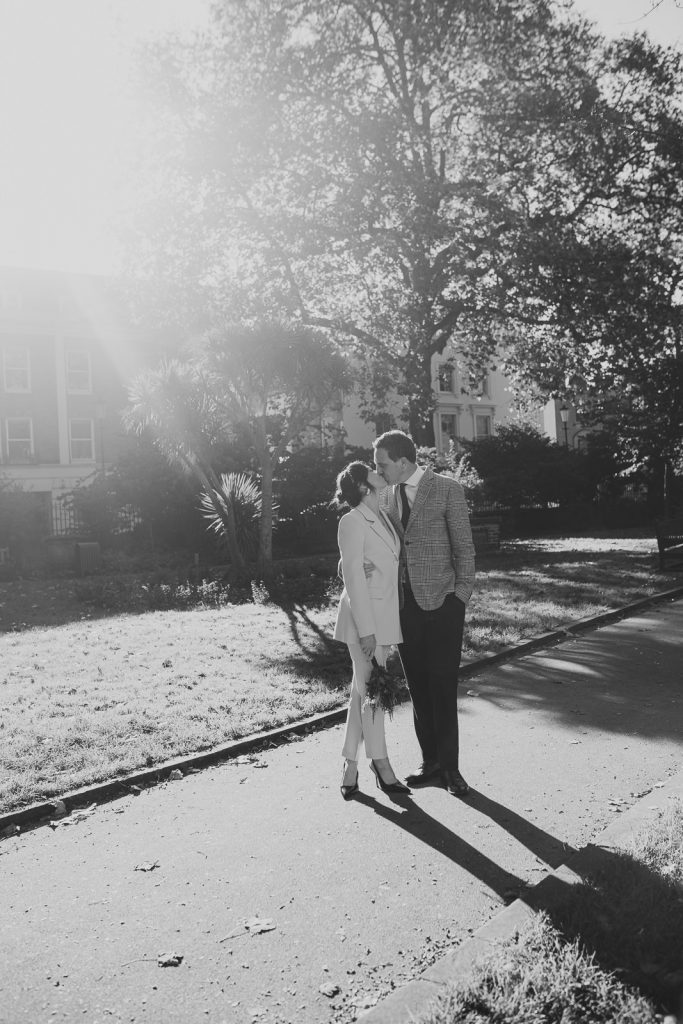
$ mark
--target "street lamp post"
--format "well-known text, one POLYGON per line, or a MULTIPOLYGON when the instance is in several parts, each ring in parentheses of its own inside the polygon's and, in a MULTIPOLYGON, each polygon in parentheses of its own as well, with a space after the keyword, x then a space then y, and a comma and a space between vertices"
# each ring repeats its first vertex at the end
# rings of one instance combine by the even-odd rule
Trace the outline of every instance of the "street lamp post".
POLYGON ((569 410, 565 402, 559 409, 561 422, 562 422, 564 433, 565 447, 568 448, 568 418, 569 410))

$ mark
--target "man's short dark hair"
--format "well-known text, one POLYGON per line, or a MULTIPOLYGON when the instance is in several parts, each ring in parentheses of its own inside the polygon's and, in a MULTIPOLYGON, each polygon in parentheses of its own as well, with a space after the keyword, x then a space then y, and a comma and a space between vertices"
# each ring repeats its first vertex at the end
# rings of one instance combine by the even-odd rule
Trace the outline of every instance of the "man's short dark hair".
POLYGON ((402 431, 398 430, 390 430, 377 437, 373 444, 373 449, 383 448, 391 460, 395 462, 402 457, 405 457, 410 463, 416 463, 416 447, 411 437, 402 431))

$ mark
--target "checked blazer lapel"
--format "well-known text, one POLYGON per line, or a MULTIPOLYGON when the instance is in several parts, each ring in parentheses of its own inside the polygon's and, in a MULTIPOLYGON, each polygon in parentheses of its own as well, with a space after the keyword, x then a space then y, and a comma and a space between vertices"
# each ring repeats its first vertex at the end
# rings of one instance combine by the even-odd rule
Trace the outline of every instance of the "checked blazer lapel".
POLYGON ((387 497, 382 497, 380 501, 399 538, 402 539, 404 533, 401 521, 400 506, 400 497, 397 484, 385 488, 383 493, 387 497))
MULTIPOLYGON (((411 526, 420 514, 421 510, 427 499, 433 482, 433 474, 427 469, 424 473, 418 485, 413 505, 405 532, 406 534, 411 531, 411 526)), ((400 496, 397 494, 395 501, 400 501, 400 496)))

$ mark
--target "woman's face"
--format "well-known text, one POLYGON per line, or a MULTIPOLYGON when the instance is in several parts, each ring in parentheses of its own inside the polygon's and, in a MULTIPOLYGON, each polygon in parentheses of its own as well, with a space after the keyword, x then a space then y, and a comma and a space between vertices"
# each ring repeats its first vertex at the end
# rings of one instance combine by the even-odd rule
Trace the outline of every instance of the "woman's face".
POLYGON ((387 484, 383 477, 376 472, 372 470, 368 472, 367 483, 374 491, 379 491, 386 487, 387 484))

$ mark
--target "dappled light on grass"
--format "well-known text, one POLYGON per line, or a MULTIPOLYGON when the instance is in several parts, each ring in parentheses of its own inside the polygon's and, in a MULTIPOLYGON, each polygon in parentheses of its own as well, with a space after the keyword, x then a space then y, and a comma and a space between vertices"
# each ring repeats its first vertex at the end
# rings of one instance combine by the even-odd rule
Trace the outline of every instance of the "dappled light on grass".
POLYGON ((0 810, 7 810, 84 785, 281 725, 339 705, 339 665, 316 668, 315 655, 321 640, 302 620, 295 639, 285 612, 273 607, 242 605, 221 611, 161 612, 135 617, 117 616, 91 624, 77 624, 5 637, 0 685, 3 742, 0 746, 0 810), (297 661, 310 652, 307 672, 298 671, 297 661))
POLYGON ((596 543, 593 539, 591 548, 599 557, 588 562, 579 554, 572 560, 566 559, 567 541, 560 542, 560 557, 551 558, 534 544, 531 550, 518 547, 507 549, 501 560, 506 563, 504 568, 480 568, 476 584, 468 609, 463 654, 465 659, 492 653, 531 637, 646 597, 665 587, 657 576, 652 565, 651 540, 643 550, 640 545, 629 555, 595 552, 596 543))
MULTIPOLYGON (((339 585, 323 580, 329 599, 322 602, 318 585, 311 604, 305 605, 300 579, 280 607, 265 595, 262 603, 114 615, 74 600, 72 581, 62 581, 59 602, 53 580, 46 584, 46 610, 39 605, 40 581, 22 581, 18 613, 15 585, 0 586, 7 633, 0 637, 0 810, 8 810, 85 785, 297 720, 345 704, 352 670, 345 646, 332 640, 339 585), (51 625, 58 609, 62 626, 51 625)), ((657 572, 652 539, 624 540, 567 539, 507 543, 499 553, 481 559, 466 622, 464 659, 482 657, 554 628, 675 586, 683 577, 657 572)))

